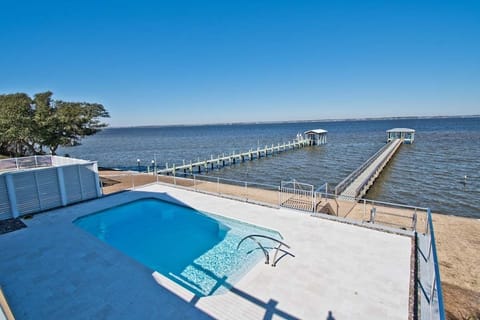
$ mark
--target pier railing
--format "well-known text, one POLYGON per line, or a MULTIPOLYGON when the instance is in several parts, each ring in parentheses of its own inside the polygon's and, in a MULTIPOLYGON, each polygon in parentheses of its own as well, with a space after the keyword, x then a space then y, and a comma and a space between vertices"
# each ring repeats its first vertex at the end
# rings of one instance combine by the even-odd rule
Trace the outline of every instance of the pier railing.
MULTIPOLYGON (((225 154, 216 156, 210 155, 210 158, 205 159, 187 162, 184 159, 182 164, 177 164, 169 165, 167 162, 164 169, 157 169, 155 164, 154 170, 163 175, 189 174, 205 172, 220 168, 240 162, 248 161, 274 155, 285 151, 308 146, 312 144, 312 142, 309 138, 297 137, 297 139, 281 144, 279 143, 276 145, 272 144, 271 146, 267 145, 263 148, 252 148, 245 152, 233 152, 230 154, 225 154)), ((322 144, 327 142, 323 140, 322 144)))
POLYGON ((401 145, 401 140, 395 140, 389 143, 392 145, 395 144, 393 147, 382 161, 378 163, 368 175, 361 181, 359 185, 355 190, 355 195, 360 196, 364 195, 373 182, 388 162, 392 156, 401 145))
POLYGON ((338 195, 344 191, 346 187, 352 183, 360 174, 378 158, 378 156, 382 154, 387 147, 391 144, 387 143, 368 159, 359 167, 352 172, 335 187, 335 194, 338 195))

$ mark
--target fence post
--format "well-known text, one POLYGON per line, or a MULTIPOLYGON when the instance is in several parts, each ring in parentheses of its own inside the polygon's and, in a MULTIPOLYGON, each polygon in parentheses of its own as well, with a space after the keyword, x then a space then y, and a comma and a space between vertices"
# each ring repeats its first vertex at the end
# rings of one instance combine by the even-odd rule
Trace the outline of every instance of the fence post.
MULTIPOLYGON (((62 206, 66 206, 68 204, 67 200, 68 202, 66 191, 64 178, 64 174, 63 167, 56 167, 57 173, 57 181, 59 188, 60 195, 62 206)), ((98 184, 102 186, 99 187, 103 188, 103 183, 101 179, 99 179, 98 184)), ((96 177, 98 178, 98 171, 96 177)))
POLYGON ((375 223, 375 219, 376 209, 377 208, 373 207, 370 212, 370 222, 374 224, 375 223))
POLYGON ((430 257, 432 250, 432 236, 430 233, 429 237, 429 241, 428 250, 427 259, 430 259, 430 257))
POLYGON ((131 172, 131 174, 132 188, 135 189, 134 176, 131 172))
POLYGON ((194 173, 193 175, 193 187, 196 192, 196 177, 194 173))
POLYGON ((425 230, 425 234, 428 234, 429 230, 428 215, 428 210, 426 213, 426 220, 425 218, 426 223, 425 230))
POLYGON ((217 177, 217 193, 220 195, 219 181, 220 179, 221 178, 217 177))
POLYGON ((432 306, 434 305, 435 291, 437 283, 436 282, 436 275, 435 270, 434 268, 433 273, 432 286, 429 298, 430 312, 431 316, 432 314, 432 306))
POLYGON ((245 200, 248 201, 248 188, 247 184, 249 183, 245 182, 245 200))
POLYGON ((5 176, 5 180, 7 189, 7 193, 10 204, 11 212, 13 218, 17 218, 20 214, 17 205, 15 189, 15 185, 11 174, 6 174, 5 176))
POLYGON ((366 199, 363 199, 363 205, 364 203, 363 208, 363 214, 362 221, 365 221, 366 207, 366 199))
POLYGON ((416 231, 417 217, 416 208, 412 218, 412 230, 415 231, 416 231))
POLYGON ((278 190, 277 195, 278 206, 280 207, 281 205, 281 187, 279 186, 277 190, 278 190))

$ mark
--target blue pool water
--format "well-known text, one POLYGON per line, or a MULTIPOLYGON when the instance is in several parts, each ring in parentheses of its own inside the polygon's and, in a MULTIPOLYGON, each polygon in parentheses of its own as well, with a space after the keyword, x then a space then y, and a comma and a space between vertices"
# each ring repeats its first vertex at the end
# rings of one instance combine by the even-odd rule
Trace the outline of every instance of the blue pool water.
MULTIPOLYGON (((242 238, 250 234, 261 234, 281 239, 280 234, 274 231, 223 217, 197 211, 191 208, 155 199, 142 199, 76 219, 74 224, 128 255, 200 296, 206 296, 225 292, 255 264, 265 257, 254 242, 247 239, 237 251, 237 245, 242 238)), ((263 242, 268 248, 274 243, 263 242)))

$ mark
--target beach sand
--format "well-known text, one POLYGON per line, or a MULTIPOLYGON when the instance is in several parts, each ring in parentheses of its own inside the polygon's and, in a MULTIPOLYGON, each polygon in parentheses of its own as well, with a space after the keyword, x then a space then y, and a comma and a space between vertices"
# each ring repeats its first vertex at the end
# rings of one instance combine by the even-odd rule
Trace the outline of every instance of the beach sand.
POLYGON ((449 319, 480 319, 480 220, 439 214, 433 214, 433 220, 434 224, 438 255, 440 263, 440 269, 444 299, 447 315, 449 319))
MULTIPOLYGON (((433 219, 437 244, 437 251, 440 262, 440 268, 445 308, 447 319, 480 319, 480 255, 478 251, 480 247, 480 219, 473 219, 433 213, 433 219)), ((113 171, 100 171, 101 180, 104 184, 104 194, 114 193, 130 188, 155 182, 172 183, 185 187, 194 188, 194 182, 189 179, 175 178, 171 176, 155 176, 151 174, 143 174, 113 171)), ((219 194, 277 206, 279 201, 278 191, 259 189, 251 186, 218 184, 216 182, 196 181, 195 188, 200 191, 215 194, 219 194)), ((369 205, 347 201, 318 200, 317 208, 323 208, 332 214, 358 221, 369 220, 365 213, 370 211, 369 205)), ((376 219, 378 223, 408 228, 412 225, 412 212, 405 210, 394 210, 395 216, 387 215, 378 210, 376 219)), ((419 214, 417 225, 418 230, 423 230, 425 223, 424 215, 419 214)))

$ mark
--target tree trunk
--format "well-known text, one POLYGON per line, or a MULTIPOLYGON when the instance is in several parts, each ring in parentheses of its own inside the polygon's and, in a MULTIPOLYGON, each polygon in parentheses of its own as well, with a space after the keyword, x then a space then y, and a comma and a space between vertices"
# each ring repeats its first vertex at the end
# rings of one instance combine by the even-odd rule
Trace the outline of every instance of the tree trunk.
POLYGON ((58 145, 54 146, 50 146, 49 148, 50 148, 51 155, 56 155, 56 151, 58 147, 58 145))

